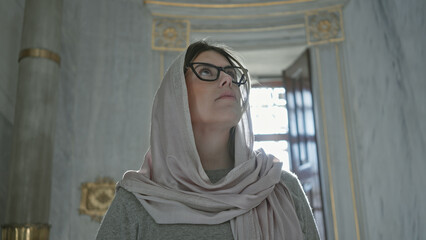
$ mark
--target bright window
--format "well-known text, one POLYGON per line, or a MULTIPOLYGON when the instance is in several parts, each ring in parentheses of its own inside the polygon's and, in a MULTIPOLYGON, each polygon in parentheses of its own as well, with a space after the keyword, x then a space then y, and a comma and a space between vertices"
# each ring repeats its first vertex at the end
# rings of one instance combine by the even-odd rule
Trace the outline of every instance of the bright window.
POLYGON ((254 149, 263 148, 268 153, 272 154, 283 162, 283 169, 290 170, 290 164, 288 150, 288 124, 285 91, 284 87, 255 87, 251 89, 250 96, 250 107, 252 119, 253 129, 255 137, 254 149))

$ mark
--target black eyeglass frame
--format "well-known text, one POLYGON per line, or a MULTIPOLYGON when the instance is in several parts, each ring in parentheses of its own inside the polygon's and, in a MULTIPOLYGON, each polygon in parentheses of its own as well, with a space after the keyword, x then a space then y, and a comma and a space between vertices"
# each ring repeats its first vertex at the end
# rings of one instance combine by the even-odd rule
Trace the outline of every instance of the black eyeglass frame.
POLYGON ((244 84, 247 82, 248 74, 248 70, 242 67, 236 66, 232 66, 220 67, 209 63, 199 62, 192 62, 188 64, 191 69, 196 76, 201 80, 206 81, 216 81, 219 77, 222 70, 224 73, 230 75, 224 70, 229 69, 236 69, 241 71, 242 73, 241 79, 238 82, 233 78, 232 82, 237 85, 239 86, 244 84), (197 65, 195 64, 200 64, 205 65, 216 68, 218 70, 216 78, 212 79, 210 79, 202 78, 202 77, 198 75, 197 71, 195 69, 194 65, 197 65), (245 79, 243 82, 241 81, 244 79, 245 79))

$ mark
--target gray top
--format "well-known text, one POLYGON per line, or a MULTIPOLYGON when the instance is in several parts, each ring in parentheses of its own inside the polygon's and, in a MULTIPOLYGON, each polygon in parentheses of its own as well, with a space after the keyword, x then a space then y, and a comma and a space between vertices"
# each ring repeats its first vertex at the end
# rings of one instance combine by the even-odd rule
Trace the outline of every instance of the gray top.
MULTIPOLYGON (((97 235, 97 240, 110 239, 130 239, 134 240, 155 239, 192 239, 196 240, 205 239, 211 239, 232 240, 233 236, 229 221, 224 223, 215 225, 193 224, 157 224, 133 194, 122 188, 118 188, 115 197, 102 222, 97 235)), ((295 204, 295 208, 301 227, 305 239, 319 239, 318 233, 311 209, 298 179, 294 174, 283 171, 280 179, 285 183, 292 197, 295 204)), ((217 182, 228 173, 230 169, 225 170, 221 170, 205 171, 213 183, 217 182)))

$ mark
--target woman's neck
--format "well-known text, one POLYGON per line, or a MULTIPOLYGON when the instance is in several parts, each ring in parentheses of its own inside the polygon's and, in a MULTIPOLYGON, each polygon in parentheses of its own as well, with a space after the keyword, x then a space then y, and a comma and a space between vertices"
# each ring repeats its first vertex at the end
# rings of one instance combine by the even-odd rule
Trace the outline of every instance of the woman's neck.
POLYGON ((234 161, 233 156, 230 155, 228 144, 229 138, 229 129, 221 128, 193 126, 194 136, 197 150, 200 157, 201 162, 205 170, 212 170, 230 168, 234 167, 234 161))

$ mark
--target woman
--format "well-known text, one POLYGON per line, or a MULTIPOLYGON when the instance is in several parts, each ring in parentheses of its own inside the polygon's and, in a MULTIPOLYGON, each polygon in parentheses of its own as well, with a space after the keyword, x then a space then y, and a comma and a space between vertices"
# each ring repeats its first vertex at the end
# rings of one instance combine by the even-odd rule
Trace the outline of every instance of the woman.
POLYGON ((253 151, 253 136, 248 105, 249 81, 248 72, 227 48, 213 45, 200 41, 190 45, 185 54, 177 58, 167 72, 155 97, 152 113, 151 130, 151 146, 139 171, 127 171, 117 186, 117 194, 104 218, 96 239, 306 239, 319 239, 315 223, 307 200, 296 177, 290 173, 281 171, 282 163, 270 155, 266 155, 263 150, 253 151))

